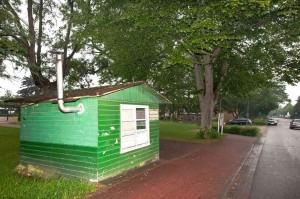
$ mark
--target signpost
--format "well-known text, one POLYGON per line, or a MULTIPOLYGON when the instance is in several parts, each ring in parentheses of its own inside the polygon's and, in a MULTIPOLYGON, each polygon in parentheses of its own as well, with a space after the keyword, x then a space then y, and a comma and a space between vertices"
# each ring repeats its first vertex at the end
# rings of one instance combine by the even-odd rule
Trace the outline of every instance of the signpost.
POLYGON ((218 116, 218 133, 223 134, 224 119, 224 113, 219 113, 218 116))

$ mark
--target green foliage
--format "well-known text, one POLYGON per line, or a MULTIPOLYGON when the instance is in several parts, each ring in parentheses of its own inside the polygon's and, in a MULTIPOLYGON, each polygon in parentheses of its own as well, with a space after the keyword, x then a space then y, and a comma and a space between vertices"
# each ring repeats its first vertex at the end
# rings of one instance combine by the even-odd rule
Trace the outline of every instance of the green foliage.
POLYGON ((300 97, 299 95, 297 102, 294 106, 292 110, 291 117, 292 118, 298 118, 296 119, 300 118, 300 97))
POLYGON ((84 1, 74 2, 75 1, 61 2, 45 0, 38 3, 31 1, 22 2, 20 1, 0 1, 0 8, 0 76, 3 76, 2 71, 4 67, 2 64, 3 60, 8 60, 18 67, 22 67, 29 71, 35 85, 41 89, 50 90, 55 88, 54 75, 55 68, 52 62, 55 58, 50 58, 46 52, 50 50, 59 51, 63 51, 63 62, 64 76, 67 77, 68 87, 77 86, 78 81, 80 86, 89 86, 89 75, 94 74, 98 67, 94 62, 90 62, 90 56, 87 56, 90 50, 87 46, 88 36, 83 34, 86 25, 90 19, 90 15, 86 14, 82 15, 82 12, 88 10, 84 1))
POLYGON ((260 132, 259 128, 250 126, 231 125, 225 125, 223 131, 224 129, 224 133, 240 135, 249 136, 254 137, 259 135, 259 130, 260 132))
POLYGON ((247 111, 249 108, 249 118, 263 118, 267 116, 269 112, 277 108, 282 102, 288 101, 288 97, 285 91, 285 86, 280 84, 273 83, 268 86, 261 88, 257 88, 246 96, 242 96, 230 94, 223 96, 221 100, 222 106, 222 110, 226 111, 230 113, 233 113, 236 118, 241 116, 246 117, 247 115, 247 111))
POLYGON ((41 89, 36 86, 35 85, 32 79, 33 78, 25 77, 24 77, 21 83, 21 87, 19 91, 18 90, 18 94, 22 97, 27 97, 37 95, 39 95, 43 93, 42 89, 41 89))
POLYGON ((252 119, 252 124, 257 126, 262 125, 267 125, 267 120, 265 119, 254 119, 253 121, 252 119))
POLYGON ((0 170, 0 176, 1 174, 0 182, 1 198, 22 198, 26 199, 37 198, 81 198, 85 197, 87 193, 95 191, 96 187, 95 184, 91 184, 83 181, 73 180, 68 180, 64 178, 59 178, 44 180, 34 178, 30 178, 23 176, 18 175, 13 169, 18 165, 19 159, 18 148, 19 150, 19 129, 14 128, 0 127, 0 163, 1 161, 0 170))
POLYGON ((14 97, 11 91, 9 90, 5 90, 5 94, 2 96, 0 98, 1 101, 4 101, 14 97))
POLYGON ((293 106, 289 100, 289 103, 284 106, 285 107, 280 107, 270 112, 269 115, 271 117, 286 116, 289 112, 289 116, 292 112, 293 108, 293 106))
MULTIPOLYGON (((284 28, 278 29, 277 19, 283 27, 296 19, 298 13, 295 1, 284 4, 267 0, 243 1, 195 1, 189 0, 185 1, 161 0, 154 1, 147 0, 143 1, 117 1, 96 3, 100 9, 95 12, 95 19, 86 27, 100 34, 89 34, 93 42, 93 47, 104 53, 100 56, 99 60, 108 59, 108 64, 101 74, 102 80, 120 82, 138 80, 146 80, 161 92, 165 94, 170 90, 170 97, 177 104, 173 108, 180 112, 182 108, 181 101, 187 100, 187 93, 193 90, 188 82, 195 79, 191 78, 185 82, 187 76, 195 76, 193 72, 184 75, 183 71, 176 68, 193 68, 193 64, 199 64, 202 71, 199 76, 203 76, 199 82, 209 82, 209 78, 213 79, 213 94, 215 99, 219 97, 219 91, 223 95, 232 94, 244 96, 255 89, 267 86, 273 78, 285 81, 291 81, 299 80, 298 52, 289 41, 299 42, 299 37, 295 37, 286 33, 284 28), (210 56, 211 72, 205 71, 204 54, 210 56), (217 49, 222 49, 216 57, 210 55, 217 49), (166 84, 164 81, 168 81, 175 85, 166 84), (228 67, 223 67, 226 60, 228 67), (294 49, 289 52, 285 49, 294 49), (290 20, 291 16, 296 18, 290 20), (175 70, 179 75, 174 74, 175 70)), ((253 110, 252 115, 256 114, 262 116, 277 106, 264 100, 267 109, 253 110)), ((202 88, 197 88, 193 98, 200 97, 206 93, 212 93, 203 85, 202 88)), ((289 30, 295 30, 291 26, 289 30)))
POLYGON ((200 131, 196 133, 196 138, 199 139, 206 139, 206 133, 202 131, 200 131))
POLYGON ((208 132, 208 137, 211 139, 223 139, 224 137, 224 135, 221 135, 221 134, 217 132, 218 131, 212 128, 210 132, 208 132))
POLYGON ((216 129, 218 129, 214 126, 216 128, 209 129, 211 130, 207 132, 206 130, 202 129, 201 128, 199 132, 197 132, 196 137, 198 139, 207 139, 205 138, 214 139, 223 139, 224 137, 224 135, 222 135, 219 133, 218 133, 216 129))

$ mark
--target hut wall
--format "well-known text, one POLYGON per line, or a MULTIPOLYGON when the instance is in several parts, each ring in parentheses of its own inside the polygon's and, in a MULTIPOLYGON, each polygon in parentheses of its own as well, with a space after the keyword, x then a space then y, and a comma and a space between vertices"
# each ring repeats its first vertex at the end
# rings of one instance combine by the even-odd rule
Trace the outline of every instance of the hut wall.
POLYGON ((101 97, 98 102, 98 115, 99 123, 98 128, 99 132, 98 143, 98 179, 101 180, 111 177, 133 168, 141 166, 148 162, 159 159, 159 127, 158 112, 159 106, 157 102, 155 102, 156 97, 144 88, 138 86, 128 89, 127 89, 101 97), (120 147, 120 105, 123 104, 144 105, 149 106, 149 119, 150 145, 127 152, 121 154, 120 147))
POLYGON ((58 109, 56 104, 49 102, 36 104, 22 108, 21 121, 20 150, 20 162, 25 165, 32 164, 53 170, 62 174, 84 178, 97 178, 97 148, 98 144, 97 140, 98 134, 98 123, 97 102, 95 98, 84 98, 74 102, 67 103, 67 107, 71 105, 75 106, 81 103, 84 105, 85 110, 83 114, 71 113, 61 113, 58 109))

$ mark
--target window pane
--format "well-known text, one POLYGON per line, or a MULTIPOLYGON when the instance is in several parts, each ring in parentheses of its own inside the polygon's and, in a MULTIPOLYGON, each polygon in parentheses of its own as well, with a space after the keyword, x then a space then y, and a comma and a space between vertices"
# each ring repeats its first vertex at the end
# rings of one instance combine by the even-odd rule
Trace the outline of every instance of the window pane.
POLYGON ((137 134, 137 138, 136 143, 138 145, 147 145, 149 142, 149 133, 146 131, 142 131, 142 132, 137 134))
POLYGON ((134 131, 135 129, 135 122, 134 121, 126 122, 123 121, 122 124, 122 132, 127 131, 134 131))
POLYGON ((145 119, 145 108, 136 108, 136 119, 145 119))
POLYGON ((136 146, 136 136, 126 136, 128 137, 123 137, 122 140, 122 147, 123 151, 125 149, 132 148, 136 146))
POLYGON ((122 117, 122 121, 130 121, 134 120, 134 109, 122 109, 122 115, 121 113, 122 117))
POLYGON ((142 121, 137 121, 137 129, 146 129, 146 121, 144 120, 142 121))

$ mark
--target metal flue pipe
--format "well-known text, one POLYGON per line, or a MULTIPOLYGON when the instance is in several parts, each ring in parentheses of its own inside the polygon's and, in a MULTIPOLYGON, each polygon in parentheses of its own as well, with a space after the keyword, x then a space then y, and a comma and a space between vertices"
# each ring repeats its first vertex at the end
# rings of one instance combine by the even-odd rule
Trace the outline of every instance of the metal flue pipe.
POLYGON ((83 105, 81 104, 78 106, 65 106, 63 96, 63 76, 62 59, 62 53, 56 53, 57 62, 56 63, 57 82, 57 90, 58 106, 59 110, 64 113, 72 113, 77 112, 82 113, 83 111, 83 105))

